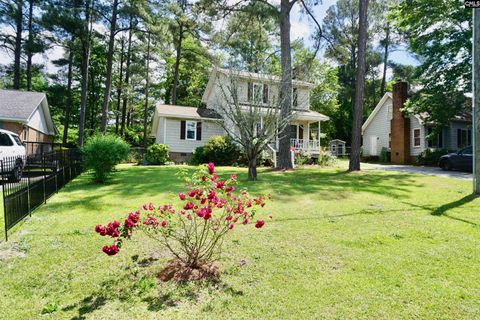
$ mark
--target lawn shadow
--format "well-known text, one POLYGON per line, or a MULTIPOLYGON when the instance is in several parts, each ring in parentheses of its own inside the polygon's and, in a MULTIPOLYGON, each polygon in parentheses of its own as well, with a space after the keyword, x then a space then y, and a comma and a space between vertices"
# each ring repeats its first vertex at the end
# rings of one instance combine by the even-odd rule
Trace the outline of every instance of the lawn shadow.
POLYGON ((468 220, 463 218, 457 217, 447 214, 449 211, 467 204, 478 198, 478 196, 474 194, 470 194, 461 198, 447 203, 439 206, 438 207, 434 206, 422 205, 405 202, 404 203, 414 207, 422 209, 428 212, 433 216, 445 217, 450 219, 469 224, 473 226, 478 226, 478 223, 468 220))

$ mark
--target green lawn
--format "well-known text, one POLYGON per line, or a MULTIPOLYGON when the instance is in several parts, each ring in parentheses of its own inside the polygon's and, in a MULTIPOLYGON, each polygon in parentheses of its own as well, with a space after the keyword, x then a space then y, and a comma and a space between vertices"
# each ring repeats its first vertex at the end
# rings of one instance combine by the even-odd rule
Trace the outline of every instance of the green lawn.
POLYGON ((107 239, 97 236, 93 229, 96 224, 119 218, 145 202, 165 203, 183 189, 175 173, 179 167, 140 167, 123 165, 107 186, 90 185, 86 174, 76 179, 34 213, 32 218, 17 227, 7 243, 0 244, 0 250, 19 250, 27 255, 0 261, 0 319, 289 319, 356 318, 393 319, 406 318, 455 319, 480 317, 480 200, 469 196, 471 183, 466 181, 392 172, 371 171, 346 175, 343 169, 306 168, 290 172, 260 172, 260 182, 246 183, 246 169, 226 168, 219 169, 221 173, 238 173, 242 185, 247 186, 251 192, 270 192, 275 200, 262 214, 264 218, 271 213, 275 217, 262 229, 239 226, 226 242, 226 253, 221 261, 222 277, 219 283, 193 283, 182 285, 171 283, 157 283, 155 276, 169 258, 165 251, 157 251, 152 255, 153 243, 142 237, 130 243, 116 257, 106 257, 100 249, 107 239))

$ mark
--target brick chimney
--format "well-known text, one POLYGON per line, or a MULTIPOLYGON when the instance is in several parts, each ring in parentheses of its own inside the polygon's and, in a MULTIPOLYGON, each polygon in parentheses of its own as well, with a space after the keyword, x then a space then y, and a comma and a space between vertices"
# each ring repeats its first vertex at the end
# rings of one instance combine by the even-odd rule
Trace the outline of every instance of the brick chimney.
POLYGON ((408 97, 408 84, 405 82, 398 82, 393 85, 393 101, 391 127, 391 162, 397 164, 406 164, 410 162, 410 118, 404 116, 403 112, 399 110, 402 109, 408 97))

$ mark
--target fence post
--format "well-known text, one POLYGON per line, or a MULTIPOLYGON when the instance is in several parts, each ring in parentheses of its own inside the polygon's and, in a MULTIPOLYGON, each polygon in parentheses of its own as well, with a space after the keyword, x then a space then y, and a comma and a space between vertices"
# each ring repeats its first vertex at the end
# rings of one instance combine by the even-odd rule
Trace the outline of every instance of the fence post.
MULTIPOLYGON (((30 191, 30 172, 27 172, 27 195, 28 211, 30 218, 31 216, 31 208, 30 191)), ((26 157, 26 163, 25 168, 28 168, 28 156, 24 156, 26 157)))
POLYGON ((6 208, 5 197, 5 193, 4 174, 4 162, 2 159, 0 162, 1 170, 2 188, 3 201, 4 221, 5 239, 5 241, 8 241, 8 234, 7 217, 6 208))
POLYGON ((43 189, 44 199, 44 203, 46 203, 46 178, 45 161, 45 155, 42 153, 41 155, 42 161, 43 177, 43 189))

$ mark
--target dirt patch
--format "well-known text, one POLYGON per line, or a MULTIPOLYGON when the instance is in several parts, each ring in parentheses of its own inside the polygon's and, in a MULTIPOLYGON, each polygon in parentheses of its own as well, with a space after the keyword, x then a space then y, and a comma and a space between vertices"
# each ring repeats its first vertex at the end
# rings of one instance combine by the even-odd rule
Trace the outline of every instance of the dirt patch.
POLYGON ((6 244, 2 245, 4 246, 0 246, 0 261, 2 261, 14 258, 24 258, 26 257, 26 253, 21 250, 20 249, 17 243, 8 244, 10 243, 6 244))
POLYGON ((158 274, 158 278, 162 281, 166 282, 167 281, 186 282, 190 281, 207 280, 213 280, 218 279, 219 275, 219 269, 218 265, 214 262, 210 262, 202 264, 197 268, 193 268, 186 265, 182 262, 177 260, 174 260, 169 262, 167 266, 158 274))

